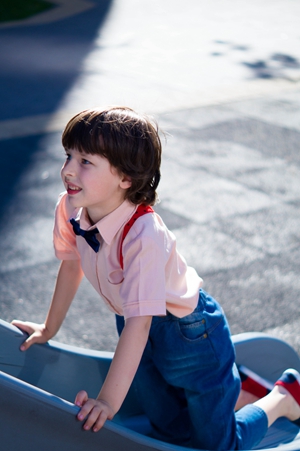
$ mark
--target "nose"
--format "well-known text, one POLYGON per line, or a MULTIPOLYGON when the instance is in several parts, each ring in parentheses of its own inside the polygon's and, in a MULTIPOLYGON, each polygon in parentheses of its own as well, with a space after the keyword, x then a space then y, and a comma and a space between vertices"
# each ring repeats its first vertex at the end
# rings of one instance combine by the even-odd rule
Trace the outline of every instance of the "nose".
POLYGON ((66 160, 61 170, 61 173, 62 177, 73 176, 76 174, 76 160, 71 158, 71 159, 66 160))

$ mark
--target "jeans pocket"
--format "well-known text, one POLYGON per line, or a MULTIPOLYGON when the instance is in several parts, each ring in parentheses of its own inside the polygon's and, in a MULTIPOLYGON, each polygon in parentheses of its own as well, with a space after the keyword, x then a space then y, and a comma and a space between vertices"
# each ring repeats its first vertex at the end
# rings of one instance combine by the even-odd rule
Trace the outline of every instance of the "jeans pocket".
POLYGON ((193 322, 189 322, 183 319, 179 320, 178 323, 179 329, 181 334, 185 339, 190 341, 206 339, 207 338, 206 327, 206 323, 205 319, 201 319, 193 322))

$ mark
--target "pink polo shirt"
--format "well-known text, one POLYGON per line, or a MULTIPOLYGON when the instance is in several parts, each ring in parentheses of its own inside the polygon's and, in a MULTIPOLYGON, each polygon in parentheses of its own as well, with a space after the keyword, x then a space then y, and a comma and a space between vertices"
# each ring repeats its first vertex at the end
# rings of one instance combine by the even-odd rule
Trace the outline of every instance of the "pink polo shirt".
POLYGON ((138 218, 129 231, 122 245, 124 270, 120 265, 120 244, 124 226, 129 220, 135 211, 137 206, 125 201, 114 211, 92 226, 89 222, 85 208, 73 211, 68 201, 67 193, 62 193, 59 198, 56 209, 54 231, 54 245, 56 257, 62 260, 81 259, 81 264, 84 274, 112 311, 125 317, 165 315, 167 311, 178 317, 186 316, 194 310, 198 301, 199 289, 202 285, 202 280, 193 268, 189 267, 177 250, 175 236, 169 231, 160 217, 155 213, 148 213, 138 218), (96 236, 100 243, 100 250, 96 254, 81 236, 76 236, 69 221, 72 217, 80 220, 80 227, 85 230, 96 228, 100 231, 96 236))

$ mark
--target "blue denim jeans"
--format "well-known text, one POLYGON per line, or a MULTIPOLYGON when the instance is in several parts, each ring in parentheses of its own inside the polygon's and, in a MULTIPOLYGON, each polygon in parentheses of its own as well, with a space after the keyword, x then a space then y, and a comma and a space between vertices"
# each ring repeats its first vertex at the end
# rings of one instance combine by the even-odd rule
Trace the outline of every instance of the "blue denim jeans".
MULTIPOLYGON (((158 439, 178 445, 208 450, 220 450, 251 449, 259 443, 267 431, 267 417, 261 409, 252 405, 244 408, 235 414, 234 409, 240 390, 240 379, 235 364, 235 354, 227 321, 221 308, 215 300, 201 289, 198 304, 193 313, 183 318, 177 318, 171 314, 161 317, 153 317, 149 337, 135 380, 141 404, 153 427, 153 436, 158 439)), ((122 328, 120 317, 116 322, 120 333, 122 328)))

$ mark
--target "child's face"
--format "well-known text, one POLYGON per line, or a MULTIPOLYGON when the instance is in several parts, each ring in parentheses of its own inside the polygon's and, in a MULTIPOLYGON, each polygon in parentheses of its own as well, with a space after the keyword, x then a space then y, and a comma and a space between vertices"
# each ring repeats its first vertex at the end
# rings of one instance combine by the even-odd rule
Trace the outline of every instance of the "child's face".
POLYGON ((61 172, 62 179, 68 194, 69 200, 73 208, 86 207, 90 218, 95 223, 118 207, 124 200, 126 190, 131 186, 131 182, 127 177, 120 175, 116 169, 112 167, 106 158, 99 155, 95 155, 82 153, 75 149, 66 150, 66 161, 63 166, 61 172))

